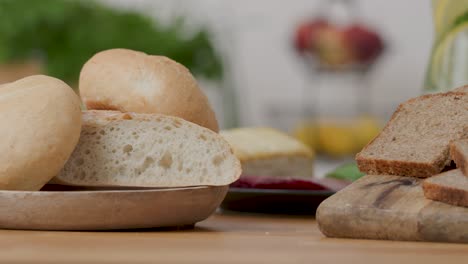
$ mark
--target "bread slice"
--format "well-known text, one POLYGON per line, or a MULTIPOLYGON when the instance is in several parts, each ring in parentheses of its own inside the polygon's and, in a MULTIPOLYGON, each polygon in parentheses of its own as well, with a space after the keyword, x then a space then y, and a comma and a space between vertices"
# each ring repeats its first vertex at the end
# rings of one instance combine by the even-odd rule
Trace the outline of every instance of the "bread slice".
POLYGON ((83 186, 121 186, 144 187, 167 187, 200 186, 205 185, 218 186, 227 185, 237 180, 241 172, 240 163, 227 142, 215 132, 179 118, 154 114, 123 113, 111 111, 88 111, 83 113, 83 126, 80 140, 77 147, 63 169, 52 183, 83 186))
POLYGON ((243 175, 248 176, 263 176, 278 177, 301 178, 309 178, 313 176, 313 153, 309 148, 299 141, 279 131, 270 128, 258 127, 253 127, 249 128, 243 128, 221 131, 221 135, 230 143, 233 148, 236 155, 240 160, 242 165, 243 175))
POLYGON ((451 91, 454 92, 463 92, 467 93, 468 91, 468 85, 464 85, 466 86, 462 86, 457 88, 451 91))
POLYGON ((424 194, 426 198, 458 206, 468 207, 468 178, 464 176, 460 169, 452 170, 445 172, 433 177, 424 180, 423 185, 424 194))
POLYGON ((468 139, 465 139, 461 140, 455 141, 450 144, 450 155, 452 159, 456 164, 458 169, 459 167, 463 173, 467 176, 468 176, 468 139))
POLYGON ((359 169, 366 174, 384 174, 419 177, 428 177, 440 173, 451 161, 449 154, 449 142, 467 137, 465 128, 468 124, 468 97, 467 93, 460 91, 427 95, 412 99, 400 105, 382 132, 361 151, 356 157, 359 169))

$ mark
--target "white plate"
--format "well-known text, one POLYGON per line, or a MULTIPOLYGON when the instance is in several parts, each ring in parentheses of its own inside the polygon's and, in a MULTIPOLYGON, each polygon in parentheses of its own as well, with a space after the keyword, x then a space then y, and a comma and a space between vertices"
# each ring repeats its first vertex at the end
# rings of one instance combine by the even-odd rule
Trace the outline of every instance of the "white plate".
POLYGON ((55 230, 104 230, 188 226, 205 219, 213 213, 225 197, 228 186, 218 187, 196 187, 161 189, 122 190, 74 191, 0 191, 0 228, 7 229, 55 230))

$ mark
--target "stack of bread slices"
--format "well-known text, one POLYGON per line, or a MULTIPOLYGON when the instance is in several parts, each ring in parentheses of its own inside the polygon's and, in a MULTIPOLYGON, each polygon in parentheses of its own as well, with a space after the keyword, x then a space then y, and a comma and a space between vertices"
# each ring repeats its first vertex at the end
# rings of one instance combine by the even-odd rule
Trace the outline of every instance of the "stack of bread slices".
POLYGON ((54 78, 46 76, 32 76, 0 86, 0 181, 0 189, 38 191, 48 182, 63 185, 102 187, 155 187, 218 186, 227 185, 237 180, 241 173, 240 163, 230 146, 218 133, 218 123, 206 97, 189 71, 182 65, 165 57, 148 55, 144 53, 125 49, 114 49, 98 53, 85 64, 80 74, 79 89, 82 101, 88 110, 81 111, 79 98, 67 84, 54 78))
POLYGON ((412 99, 400 105, 382 132, 361 151, 356 157, 357 164, 362 172, 372 175, 394 175, 424 178, 423 187, 425 196, 430 199, 461 206, 468 206, 468 86, 464 86, 446 93, 442 93, 426 95, 412 99))

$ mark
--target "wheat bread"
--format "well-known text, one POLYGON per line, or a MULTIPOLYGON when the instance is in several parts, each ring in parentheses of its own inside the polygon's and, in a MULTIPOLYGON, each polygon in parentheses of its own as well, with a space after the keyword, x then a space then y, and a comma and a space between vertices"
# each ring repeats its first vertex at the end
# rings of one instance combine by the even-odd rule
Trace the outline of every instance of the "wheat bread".
POLYGON ((221 131, 220 133, 229 143, 233 148, 236 155, 240 160, 242 165, 243 175, 248 176, 292 177, 295 178, 309 178, 313 176, 313 153, 309 148, 299 141, 281 132, 271 128, 259 127, 247 127, 221 131))
POLYGON ((463 86, 453 89, 452 92, 463 92, 467 93, 468 91, 468 85, 464 85, 466 86, 463 86))
POLYGON ((456 164, 457 168, 461 168, 460 169, 464 174, 464 175, 468 176, 468 139, 465 139, 461 140, 455 141, 450 144, 450 155, 452 159, 456 164))
POLYGON ((87 186, 116 186, 139 187, 176 187, 208 185, 213 186, 227 185, 237 180, 241 172, 240 163, 227 142, 215 132, 179 118, 164 115, 127 113, 97 110, 98 111, 84 111, 83 116, 83 127, 80 140, 77 147, 63 169, 52 182, 57 184, 87 186))
POLYGON ((81 127, 81 114, 79 98, 69 86, 60 80, 51 77, 40 75, 27 77, 10 83, 0 85, 0 190, 14 190, 37 191, 59 172, 71 154, 79 139, 81 127))
POLYGON ((412 99, 400 105, 382 132, 373 140, 355 157, 360 170, 367 174, 376 175, 383 174, 419 177, 428 177, 440 173, 451 161, 449 153, 449 142, 467 137, 465 128, 468 123, 468 98, 467 93, 463 92, 464 88, 454 92, 426 95, 412 99))
POLYGON ((458 206, 468 207, 468 178, 463 174, 461 170, 457 169, 455 170, 451 170, 429 178, 424 180, 423 185, 424 194, 426 198, 458 206))
POLYGON ((155 56, 136 51, 125 49, 112 49, 97 53, 85 63, 80 73, 79 88, 82 99, 88 109, 115 110, 124 112, 155 113, 176 116, 218 132, 218 124, 214 113, 205 95, 198 85, 195 79, 186 67, 164 56, 155 56))

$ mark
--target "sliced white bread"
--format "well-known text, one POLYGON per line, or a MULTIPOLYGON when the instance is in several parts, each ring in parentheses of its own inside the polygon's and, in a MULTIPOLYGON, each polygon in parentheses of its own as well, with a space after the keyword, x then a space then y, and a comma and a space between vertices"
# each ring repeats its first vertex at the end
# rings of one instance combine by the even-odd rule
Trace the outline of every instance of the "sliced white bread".
POLYGON ((243 175, 250 176, 263 176, 280 177, 303 178, 309 178, 313 176, 313 169, 314 157, 313 153, 309 148, 299 141, 281 132, 271 128, 255 127, 249 128, 240 128, 229 130, 221 131, 221 135, 226 139, 233 148, 236 155, 240 160, 242 165, 243 175))
POLYGON ((423 185, 424 194, 426 198, 458 206, 468 207, 468 178, 464 176, 460 169, 455 170, 451 170, 429 178, 424 180, 423 185))
POLYGON ((467 87, 463 87, 452 92, 427 95, 412 99, 400 105, 382 132, 361 151, 356 157, 359 168, 362 172, 374 175, 384 174, 419 177, 428 177, 440 173, 451 161, 449 153, 449 145, 451 141, 467 137, 465 128, 468 123, 468 95, 465 91, 467 87))
POLYGON ((468 176, 468 139, 465 139, 461 140, 455 141, 450 144, 450 155, 452 159, 456 164, 457 168, 460 168, 463 173, 467 176, 468 176))
POLYGON ((238 179, 241 173, 240 162, 233 153, 229 145, 223 138, 213 131, 176 117, 153 114, 122 113, 111 111, 85 111, 83 115, 83 126, 80 140, 77 147, 63 169, 52 182, 67 185, 92 186, 122 186, 145 187, 173 187, 209 185, 214 186, 228 185, 238 179))

